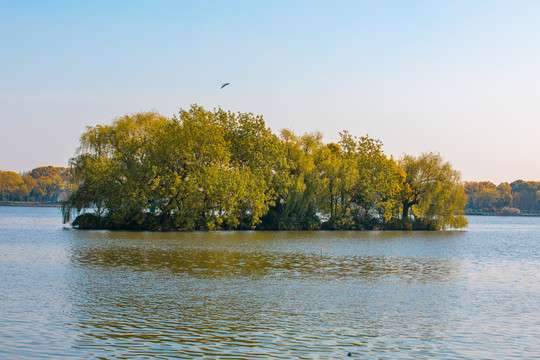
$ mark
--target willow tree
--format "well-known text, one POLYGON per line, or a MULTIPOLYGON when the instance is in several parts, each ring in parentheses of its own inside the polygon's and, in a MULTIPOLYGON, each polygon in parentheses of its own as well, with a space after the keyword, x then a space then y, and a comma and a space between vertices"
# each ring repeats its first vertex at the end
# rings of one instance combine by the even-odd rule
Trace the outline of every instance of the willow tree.
POLYGON ((468 223, 464 213, 466 202, 465 190, 460 178, 460 173, 453 169, 449 162, 445 162, 438 153, 424 153, 417 157, 406 155, 400 159, 399 164, 406 174, 405 182, 401 192, 402 220, 406 221, 410 220, 411 212, 415 219, 418 228, 443 229, 448 227, 455 228, 465 227, 468 223))
POLYGON ((317 201, 319 197, 321 183, 314 162, 313 154, 323 146, 322 139, 322 134, 317 132, 309 133, 299 136, 290 130, 283 129, 280 135, 286 163, 284 171, 286 175, 278 193, 274 205, 269 208, 269 212, 263 218, 262 228, 267 229, 292 230, 308 230, 317 229, 321 223, 317 213, 317 201))
POLYGON ((93 224, 91 226, 101 226, 101 217, 106 216, 111 227, 135 226, 145 221, 147 206, 147 200, 152 189, 152 163, 148 156, 148 147, 159 140, 157 133, 160 128, 168 122, 167 118, 156 113, 146 112, 117 118, 111 125, 100 125, 93 127, 88 127, 86 132, 81 136, 78 155, 70 160, 72 180, 76 187, 63 205, 64 220, 69 221, 74 210, 77 214, 88 212, 97 215, 99 225, 93 224))
POLYGON ((340 133, 341 138, 340 143, 344 151, 344 157, 353 159, 356 170, 356 174, 351 190, 351 195, 354 206, 352 210, 352 215, 357 226, 364 228, 374 228, 378 222, 381 226, 386 221, 393 217, 398 202, 397 198, 400 193, 402 184, 405 176, 403 171, 392 158, 388 158, 382 150, 382 143, 378 140, 364 136, 359 138, 352 136, 346 131, 340 133))

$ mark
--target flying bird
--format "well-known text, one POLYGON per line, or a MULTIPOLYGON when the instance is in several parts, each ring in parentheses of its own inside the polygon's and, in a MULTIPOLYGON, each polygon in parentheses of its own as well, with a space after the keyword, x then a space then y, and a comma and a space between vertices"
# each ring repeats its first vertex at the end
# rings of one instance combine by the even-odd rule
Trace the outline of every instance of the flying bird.
POLYGON ((219 88, 221 89, 225 88, 224 87, 229 85, 231 83, 228 82, 226 83, 225 83, 219 88))

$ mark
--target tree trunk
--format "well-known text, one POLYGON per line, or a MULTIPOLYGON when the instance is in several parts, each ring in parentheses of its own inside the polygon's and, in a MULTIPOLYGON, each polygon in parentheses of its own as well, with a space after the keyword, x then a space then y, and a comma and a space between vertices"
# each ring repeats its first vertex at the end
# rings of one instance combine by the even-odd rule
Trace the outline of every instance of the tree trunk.
POLYGON ((402 219, 408 219, 409 215, 408 212, 409 214, 410 205, 411 207, 410 203, 403 203, 402 219))

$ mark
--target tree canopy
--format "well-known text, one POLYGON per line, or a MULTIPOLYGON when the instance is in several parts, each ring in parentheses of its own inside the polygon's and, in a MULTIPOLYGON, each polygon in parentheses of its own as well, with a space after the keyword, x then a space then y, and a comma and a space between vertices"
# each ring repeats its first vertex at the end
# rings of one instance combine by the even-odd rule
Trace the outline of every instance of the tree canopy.
POLYGON ((511 183, 504 182, 498 185, 488 181, 476 182, 465 182, 465 188, 468 199, 466 210, 473 212, 482 212, 510 214, 531 213, 536 213, 540 212, 540 182, 518 180, 511 183))
POLYGON ((46 166, 36 168, 30 171, 20 174, 10 171, 0 171, 0 201, 38 202, 43 203, 56 202, 61 194, 69 187, 69 178, 68 169, 61 167, 46 166))
POLYGON ((444 162, 440 155, 435 153, 425 153, 417 157, 406 155, 400 160, 400 165, 406 173, 405 182, 401 192, 402 219, 409 219, 409 212, 413 213, 416 221, 421 223, 421 227, 432 228, 436 229, 450 227, 457 228, 465 226, 467 222, 463 212, 466 202, 465 192, 461 182, 459 172, 453 170, 450 163, 444 162))
POLYGON ((169 230, 262 229, 438 229, 467 226, 463 214, 465 197, 459 174, 437 154, 429 153, 415 157, 407 155, 397 161, 385 155, 380 141, 365 136, 357 138, 344 130, 338 143, 324 143, 322 135, 317 132, 300 135, 283 129, 278 137, 265 124, 262 117, 247 113, 232 113, 219 109, 210 111, 193 104, 188 110, 181 109, 176 117, 169 118, 154 112, 143 112, 116 118, 112 124, 89 127, 81 137, 81 145, 76 156, 69 161, 73 188, 62 209, 65 221, 82 228, 169 230))

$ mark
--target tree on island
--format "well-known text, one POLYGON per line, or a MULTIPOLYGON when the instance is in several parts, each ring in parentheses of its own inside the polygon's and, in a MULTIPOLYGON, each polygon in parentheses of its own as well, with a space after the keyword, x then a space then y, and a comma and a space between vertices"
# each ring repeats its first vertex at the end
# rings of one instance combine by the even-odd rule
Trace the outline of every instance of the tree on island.
POLYGON ((425 153, 417 157, 406 155, 398 162, 406 174, 405 183, 401 191, 402 219, 409 220, 412 214, 415 220, 422 223, 421 227, 438 229, 449 227, 458 228, 466 226, 467 222, 463 212, 466 202, 465 190, 461 183, 459 172, 453 170, 449 162, 444 162, 441 156, 436 153, 425 153))
POLYGON ((116 119, 112 124, 89 127, 82 137, 78 155, 69 161, 74 189, 62 207, 65 222, 73 221, 74 226, 86 228, 164 230, 227 229, 387 229, 395 228, 436 229, 467 226, 462 214, 464 203, 463 189, 457 173, 437 155, 425 154, 418 158, 406 156, 397 162, 383 153, 380 141, 365 137, 357 138, 343 131, 339 143, 323 143, 321 133, 310 133, 299 136, 288 130, 283 130, 279 138, 267 128, 261 116, 245 113, 236 114, 218 109, 211 112, 194 104, 189 110, 180 110, 179 115, 169 118, 152 112, 132 114, 116 119))

